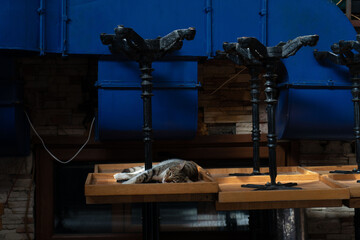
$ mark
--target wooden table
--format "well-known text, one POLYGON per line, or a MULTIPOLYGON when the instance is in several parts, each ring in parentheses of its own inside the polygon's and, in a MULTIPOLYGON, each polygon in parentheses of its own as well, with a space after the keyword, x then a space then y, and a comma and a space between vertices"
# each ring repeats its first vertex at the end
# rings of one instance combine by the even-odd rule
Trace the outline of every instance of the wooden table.
MULTIPOLYGON (((299 167, 278 167, 278 173, 277 180, 283 183, 292 182, 296 182, 301 189, 297 190, 256 191, 254 189, 242 187, 243 184, 264 184, 270 181, 270 176, 243 176, 239 177, 227 176, 231 172, 242 172, 249 171, 249 169, 209 169, 219 186, 218 200, 216 203, 216 210, 239 210, 289 208, 304 208, 325 206, 326 207, 333 207, 342 206, 342 201, 349 198, 349 193, 348 189, 343 188, 331 180, 322 178, 318 173, 299 167)), ((261 168, 261 172, 266 170, 261 168)))
POLYGON ((128 202, 173 202, 196 201, 215 201, 218 193, 218 184, 215 182, 207 182, 203 181, 191 183, 169 183, 165 184, 159 183, 133 184, 125 184, 117 183, 113 176, 117 172, 121 172, 123 169, 140 165, 138 164, 112 164, 108 165, 95 165, 95 172, 88 175, 85 185, 85 190, 86 202, 89 204, 114 204, 128 202))
MULTIPOLYGON (((149 184, 136 184, 124 185, 116 182, 113 176, 114 173, 122 171, 122 169, 140 165, 137 163, 132 164, 104 164, 96 165, 93 173, 89 173, 85 186, 85 191, 86 199, 88 204, 99 204, 103 203, 112 204, 128 202, 153 202, 186 201, 214 201, 218 210, 268 209, 281 208, 337 207, 343 205, 342 201, 350 198, 349 190, 338 184, 334 180, 322 177, 319 173, 300 167, 277 167, 278 175, 276 180, 283 183, 290 182, 297 182, 301 190, 254 191, 250 188, 244 188, 240 186, 243 184, 264 184, 270 181, 269 175, 251 176, 243 176, 239 177, 229 176, 229 173, 251 173, 253 168, 238 168, 208 169, 214 178, 216 182, 205 182, 166 184, 151 183, 149 184)), ((261 173, 267 172, 269 168, 260 168, 261 173)))

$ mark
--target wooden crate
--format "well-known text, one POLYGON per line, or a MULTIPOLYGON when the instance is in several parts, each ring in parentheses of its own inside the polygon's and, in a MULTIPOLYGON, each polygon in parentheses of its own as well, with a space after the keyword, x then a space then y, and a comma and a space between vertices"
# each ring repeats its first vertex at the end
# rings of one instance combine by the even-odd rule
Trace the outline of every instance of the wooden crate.
MULTIPOLYGON (((306 178, 310 180, 315 179, 319 179, 319 174, 312 171, 307 170, 301 167, 277 167, 277 174, 278 172, 277 180, 281 182, 284 177, 287 179, 292 179, 296 180, 298 175, 302 175, 302 179, 306 178)), ((253 172, 253 168, 217 168, 215 169, 207 169, 215 179, 220 178, 224 178, 231 179, 228 174, 235 173, 251 173, 253 172)), ((270 179, 269 175, 260 175, 256 176, 253 176, 254 178, 259 180, 260 181, 270 181, 270 179)), ((263 173, 267 173, 269 172, 269 168, 260 168, 260 172, 263 173)))
POLYGON ((348 189, 342 187, 334 181, 327 179, 323 179, 319 174, 300 167, 284 167, 278 169, 278 175, 276 180, 283 183, 292 182, 296 182, 302 190, 285 190, 263 191, 254 191, 254 189, 241 187, 244 184, 257 184, 261 185, 270 181, 270 176, 242 176, 240 177, 226 176, 226 172, 233 169, 214 170, 210 170, 216 180, 219 184, 219 188, 218 201, 216 205, 217 210, 259 209, 284 208, 315 207, 324 206, 326 207, 341 206, 343 199, 348 199, 350 195, 348 189))
POLYGON ((180 201, 214 201, 218 192, 218 186, 217 182, 208 182, 202 181, 190 183, 157 183, 135 184, 125 184, 117 183, 113 176, 117 172, 121 172, 122 169, 140 165, 135 163, 136 164, 108 164, 96 165, 94 169, 95 173, 89 173, 85 185, 85 193, 87 204, 110 204, 128 202, 157 202, 180 201))
POLYGON ((335 182, 336 184, 345 189, 348 189, 350 194, 350 198, 344 201, 344 204, 349 207, 354 208, 359 208, 360 206, 360 183, 356 182, 360 179, 360 174, 327 174, 329 175, 325 175, 321 178, 330 180, 335 182))

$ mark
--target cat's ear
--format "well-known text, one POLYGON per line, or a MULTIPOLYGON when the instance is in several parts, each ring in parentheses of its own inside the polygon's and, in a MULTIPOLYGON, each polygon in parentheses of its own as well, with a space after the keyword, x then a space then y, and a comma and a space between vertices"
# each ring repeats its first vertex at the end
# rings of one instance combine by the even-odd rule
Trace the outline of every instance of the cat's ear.
POLYGON ((183 163, 182 161, 179 165, 179 170, 182 170, 184 167, 186 163, 185 160, 183 163))

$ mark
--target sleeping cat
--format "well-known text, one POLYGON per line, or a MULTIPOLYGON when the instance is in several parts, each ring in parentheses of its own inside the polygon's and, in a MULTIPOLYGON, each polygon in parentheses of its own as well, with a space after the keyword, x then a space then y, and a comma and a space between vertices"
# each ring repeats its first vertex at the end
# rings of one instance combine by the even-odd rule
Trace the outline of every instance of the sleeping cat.
POLYGON ((144 166, 134 167, 125 169, 120 173, 115 174, 114 177, 118 182, 123 182, 123 184, 145 183, 152 182, 172 183, 189 182, 193 182, 201 180, 212 181, 212 178, 209 172, 208 172, 193 161, 189 161, 178 159, 171 159, 159 163, 151 168, 152 169, 145 170, 144 166))

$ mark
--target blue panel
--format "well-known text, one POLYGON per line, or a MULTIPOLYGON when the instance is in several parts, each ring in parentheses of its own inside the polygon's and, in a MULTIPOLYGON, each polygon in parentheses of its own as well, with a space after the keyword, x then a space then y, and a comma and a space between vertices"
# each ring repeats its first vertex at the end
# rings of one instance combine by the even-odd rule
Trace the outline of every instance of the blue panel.
MULTIPOLYGON (((135 63, 127 62, 99 61, 98 80, 97 86, 99 87, 98 94, 99 103, 98 107, 97 130, 97 138, 101 140, 136 139, 142 139, 143 109, 141 95, 141 82, 138 67, 135 63)), ((197 99, 197 62, 155 62, 153 65, 154 88, 152 100, 153 130, 155 139, 169 139, 190 138, 194 137, 197 129, 197 114, 198 110, 197 99)))
POLYGON ((213 21, 212 26, 213 50, 213 54, 218 50, 223 50, 223 42, 236 42, 238 37, 244 37, 242 36, 261 38, 261 34, 262 18, 259 14, 261 10, 261 0, 257 0, 249 1, 241 0, 233 1, 213 0, 213 21))
POLYGON ((9 49, 24 50, 39 51, 39 14, 36 12, 39 7, 39 0, 1 0, 0 15, 1 22, 0 27, 0 49, 9 49))
POLYGON ((301 35, 318 34, 320 38, 316 47, 303 47, 293 56, 283 61, 287 71, 283 79, 290 89, 281 89, 277 113, 277 130, 279 138, 304 139, 353 139, 353 105, 351 99, 349 73, 347 67, 334 65, 329 63, 321 64, 316 61, 313 55, 313 50, 329 51, 332 44, 343 39, 355 39, 356 33, 349 21, 337 6, 326 0, 312 1, 313 0, 295 1, 278 0, 280 1, 269 1, 269 13, 268 18, 267 41, 269 46, 275 45, 282 41, 286 41, 301 35))
MULTIPOLYGON (((68 23, 68 53, 85 54, 110 54, 108 48, 100 42, 100 33, 114 33, 114 28, 118 25, 122 25, 133 28, 138 34, 144 38, 155 38, 159 36, 163 36, 174 30, 182 28, 195 27, 197 31, 194 41, 184 41, 183 49, 173 54, 178 55, 205 55, 205 1, 194 1, 190 0, 176 1, 152 0, 154 1, 138 0, 90 0, 73 0, 68 2, 68 16, 70 21, 68 23)), ((49 51, 60 52, 60 41, 55 41, 60 39, 60 32, 54 32, 55 36, 50 36, 50 40, 55 40, 51 45, 47 44, 49 51)), ((59 14, 53 16, 47 16, 47 21, 55 25, 55 30, 59 28, 57 22, 59 14)), ((58 1, 50 1, 47 5, 50 11, 59 10, 58 1)), ((47 25, 50 28, 54 25, 47 25)), ((48 33, 53 35, 53 32, 48 33)))
MULTIPOLYGON (((166 62, 154 62, 152 68, 155 70, 152 72, 154 85, 157 87, 178 87, 182 88, 187 87, 194 88, 197 83, 197 62, 189 61, 170 61, 166 62)), ((98 80, 97 85, 103 87, 140 87, 141 82, 139 66, 136 62, 122 61, 100 60, 98 64, 98 80)))
POLYGON ((279 98, 277 121, 278 134, 280 138, 293 139, 307 139, 348 140, 353 139, 353 128, 354 124, 353 115, 353 106, 351 93, 349 89, 288 89, 282 91, 279 98))
MULTIPOLYGON (((46 0, 45 31, 45 39, 46 41, 45 46, 46 52, 53 52, 60 53, 61 51, 61 26, 62 22, 61 13, 61 0, 46 0)), ((72 36, 75 37, 77 36, 72 36)))
POLYGON ((336 5, 327 0, 321 0, 315 1, 311 0, 297 1, 280 0, 276 1, 269 1, 268 32, 268 45, 272 46, 277 44, 281 41, 286 41, 302 35, 316 34, 320 36, 318 44, 314 47, 303 47, 296 55, 284 60, 288 73, 288 81, 291 83, 307 84, 320 83, 326 84, 328 80, 332 80, 335 86, 350 85, 348 71, 347 67, 341 66, 326 66, 319 64, 313 56, 313 50, 317 49, 320 51, 329 51, 332 44, 342 40, 351 40, 356 38, 356 32, 351 23, 336 5))

